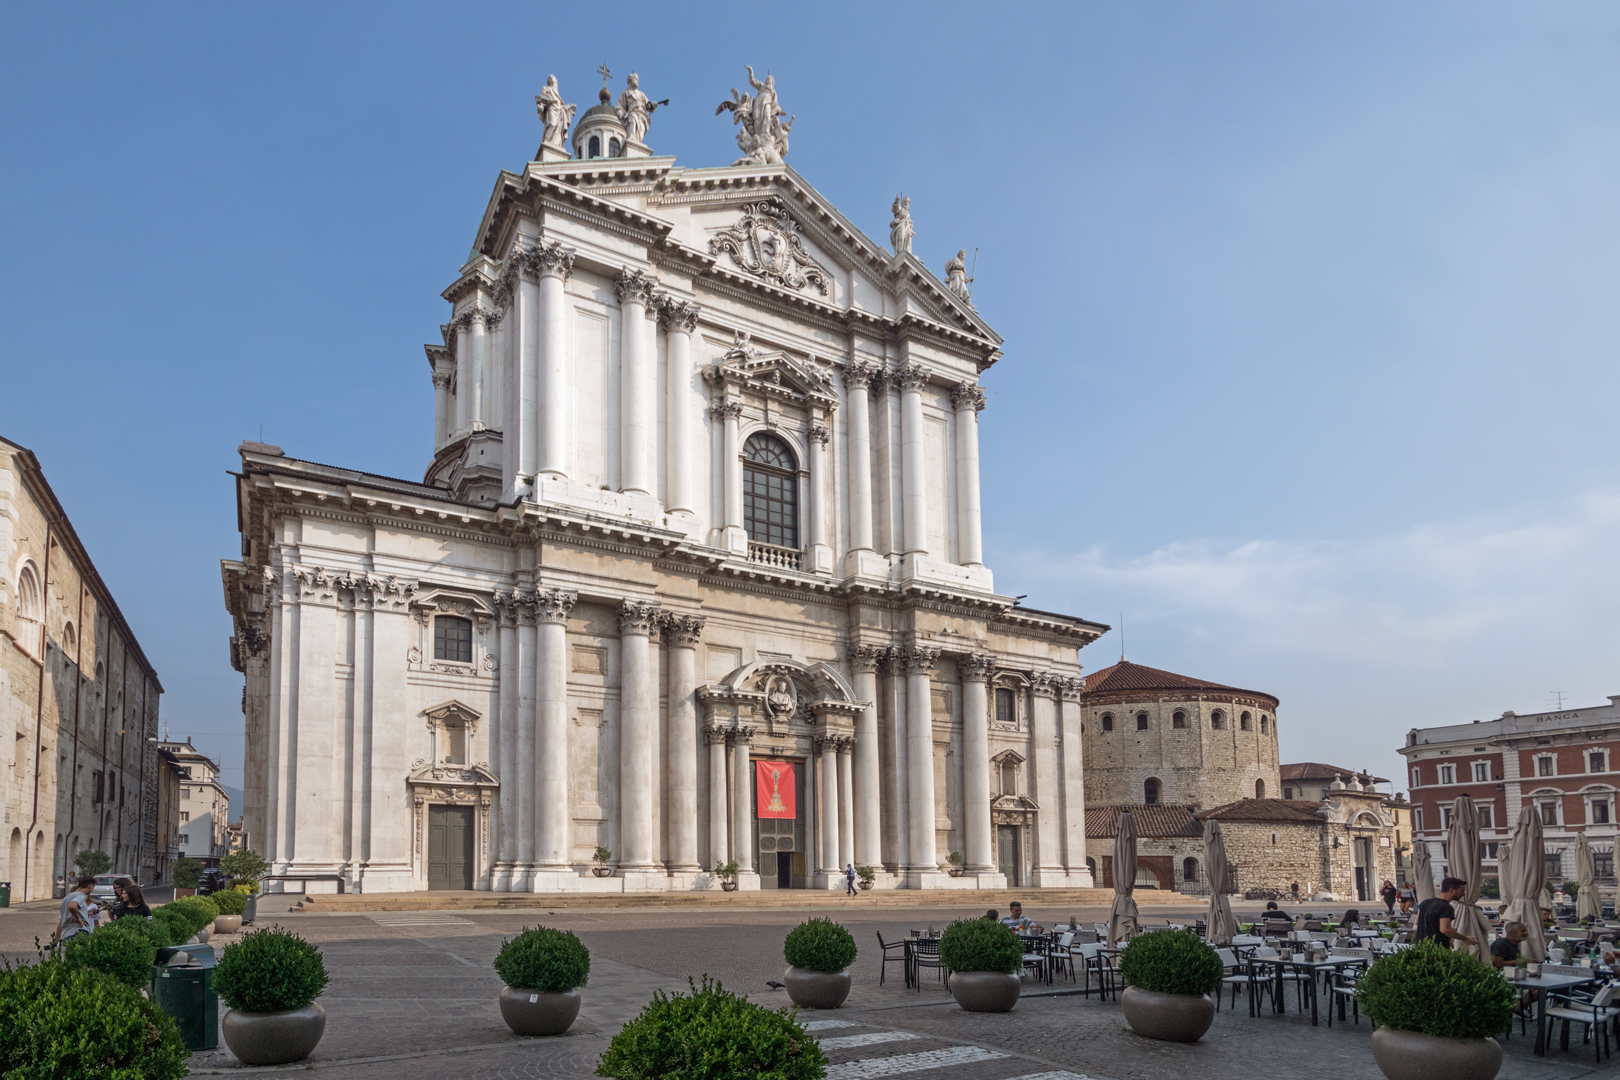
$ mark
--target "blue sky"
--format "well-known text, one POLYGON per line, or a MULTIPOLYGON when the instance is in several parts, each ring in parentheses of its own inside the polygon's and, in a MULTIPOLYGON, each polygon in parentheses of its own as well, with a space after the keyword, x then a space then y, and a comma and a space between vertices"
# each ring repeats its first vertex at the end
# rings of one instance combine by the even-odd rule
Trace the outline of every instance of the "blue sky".
MULTIPOLYGON (((229 668, 217 560, 235 555, 234 447, 260 434, 298 457, 417 477, 430 456, 432 396, 423 356, 499 168, 520 169, 540 140, 531 99, 554 71, 567 99, 590 105, 602 62, 673 103, 655 116, 648 142, 694 166, 734 158, 733 126, 712 111, 749 64, 774 73, 795 125, 790 163, 870 235, 884 239, 894 193, 911 196, 918 254, 937 270, 958 247, 979 248, 976 304, 1008 341, 982 416, 987 553, 1001 592, 1113 624, 1124 612, 1131 660, 1278 694, 1284 760, 1324 760, 1396 776, 1406 728, 1538 710, 1556 689, 1583 705, 1620 691, 1615 665, 1620 486, 1612 429, 1620 338, 1620 9, 1599 5, 1231 3, 1022 5, 544 5, 12 6, 0 121, 0 303, 10 342, 0 354, 0 432, 34 449, 164 680, 169 728, 221 757, 240 784, 240 678, 229 668)), ((1080 656, 1094 670, 1119 656, 1114 633, 1080 656)))

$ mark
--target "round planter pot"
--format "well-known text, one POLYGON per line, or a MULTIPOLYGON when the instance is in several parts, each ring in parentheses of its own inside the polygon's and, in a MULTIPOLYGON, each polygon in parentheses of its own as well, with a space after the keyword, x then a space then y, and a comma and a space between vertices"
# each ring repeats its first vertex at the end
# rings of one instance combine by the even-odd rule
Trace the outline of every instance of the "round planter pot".
POLYGON ((859 882, 859 888, 863 890, 871 890, 874 886, 874 881, 863 880, 859 882))
POLYGON ((848 970, 835 973, 822 973, 791 966, 786 969, 784 980, 789 998, 801 1008, 824 1009, 834 1009, 839 1007, 851 992, 852 980, 848 970))
POLYGON ((952 867, 947 870, 948 876, 955 878, 962 876, 963 872, 961 868, 952 867))
POLYGON ((211 932, 209 927, 205 927, 195 935, 195 939, 198 943, 205 944, 211 939, 211 932))
POLYGON ((499 1000, 503 1020, 515 1034, 527 1036, 554 1036, 564 1033, 577 1017, 581 1004, 581 996, 578 988, 562 993, 549 993, 510 987, 504 987, 499 1000))
POLYGON ((214 922, 215 933, 226 934, 236 933, 240 930, 243 920, 241 915, 220 915, 214 922))
POLYGON ((738 883, 734 881, 727 881, 722 883, 722 891, 731 892, 738 890, 738 883))
POLYGON ((977 1012, 1006 1012, 1011 1010, 1017 1002, 1021 991, 1021 981, 1017 975, 995 972, 952 972, 949 979, 949 989, 959 1006, 965 1010, 977 1012))
POLYGON ((1380 1071, 1390 1080, 1492 1080, 1500 1070, 1503 1058, 1501 1047, 1493 1038, 1466 1039, 1435 1036, 1385 1027, 1373 1030, 1371 1041, 1373 1057, 1380 1071))
POLYGON ((1212 1024, 1216 1009, 1214 1001, 1208 995, 1165 994, 1147 991, 1137 987, 1127 987, 1122 996, 1122 1009, 1125 1019, 1133 1030, 1143 1037, 1166 1041, 1195 1042, 1202 1037, 1212 1024))
POLYGON ((602 878, 610 876, 612 872, 611 867, 599 866, 591 868, 595 877, 602 878))
POLYGON ((229 1049, 244 1065, 255 1066, 277 1065, 303 1060, 316 1048, 324 1032, 326 1013, 318 1002, 301 1009, 267 1013, 249 1013, 227 1008, 220 1020, 219 1029, 229 1049))

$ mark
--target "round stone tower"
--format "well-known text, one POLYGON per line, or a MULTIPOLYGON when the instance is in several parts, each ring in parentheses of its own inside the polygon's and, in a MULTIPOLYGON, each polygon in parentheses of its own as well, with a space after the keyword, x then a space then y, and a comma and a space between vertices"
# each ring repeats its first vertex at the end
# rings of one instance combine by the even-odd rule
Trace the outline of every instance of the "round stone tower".
POLYGON ((1281 797, 1276 711, 1279 700, 1267 694, 1200 680, 1124 661, 1086 676, 1082 703, 1086 803, 1090 806, 1169 804, 1208 809, 1245 799, 1281 797))

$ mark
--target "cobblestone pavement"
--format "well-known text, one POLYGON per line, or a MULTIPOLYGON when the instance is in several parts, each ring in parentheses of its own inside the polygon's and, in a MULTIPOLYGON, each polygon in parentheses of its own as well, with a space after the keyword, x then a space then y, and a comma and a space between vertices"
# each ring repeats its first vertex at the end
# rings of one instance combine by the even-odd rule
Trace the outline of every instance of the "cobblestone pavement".
MULTIPOLYGON (((322 1000, 328 1015, 326 1034, 311 1060, 274 1070, 245 1070, 224 1048, 192 1055, 194 1074, 237 1075, 267 1071, 309 1070, 347 1080, 493 1080, 501 1077, 589 1077, 609 1039, 659 989, 685 989, 687 978, 705 973, 773 1008, 788 1002, 764 983, 782 978, 781 940, 803 913, 770 908, 756 911, 569 910, 560 912, 408 912, 341 915, 277 914, 259 921, 293 928, 321 948, 332 980, 322 1000), (492 961, 506 936, 537 922, 576 931, 592 950, 592 972, 580 1018, 565 1037, 534 1039, 514 1037, 500 1020, 492 961)), ((1026 982, 1025 996, 1010 1015, 966 1014, 931 980, 918 991, 906 990, 895 966, 880 987, 877 933, 886 940, 960 916, 961 909, 852 909, 839 912, 861 946, 851 1000, 838 1012, 801 1015, 828 1055, 830 1080, 869 1080, 892 1076, 913 1080, 1132 1080, 1248 1080, 1263 1076, 1378 1077, 1368 1046, 1368 1023, 1313 1027, 1297 1012, 1251 1019, 1244 1004, 1222 1010, 1206 1039, 1192 1046, 1142 1040, 1125 1026, 1117 1003, 1079 996, 1064 979, 1049 988, 1026 982)), ((1505 1043, 1504 1080, 1620 1080, 1620 1069, 1595 1070, 1590 1052, 1580 1047, 1539 1060, 1530 1053, 1530 1039, 1516 1036, 1505 1043)), ((0 918, 0 952, 31 958, 33 936, 49 932, 50 913, 12 912, 0 918)), ((1088 922, 1102 912, 1075 912, 1088 922)))

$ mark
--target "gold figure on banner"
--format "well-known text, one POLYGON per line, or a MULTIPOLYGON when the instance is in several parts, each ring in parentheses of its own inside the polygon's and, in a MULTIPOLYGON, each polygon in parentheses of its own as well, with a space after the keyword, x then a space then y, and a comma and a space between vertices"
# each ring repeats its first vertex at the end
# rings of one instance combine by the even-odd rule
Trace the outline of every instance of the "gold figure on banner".
POLYGON ((768 812, 786 813, 787 808, 781 797, 780 790, 781 769, 772 769, 771 774, 771 792, 770 801, 767 807, 768 812))

